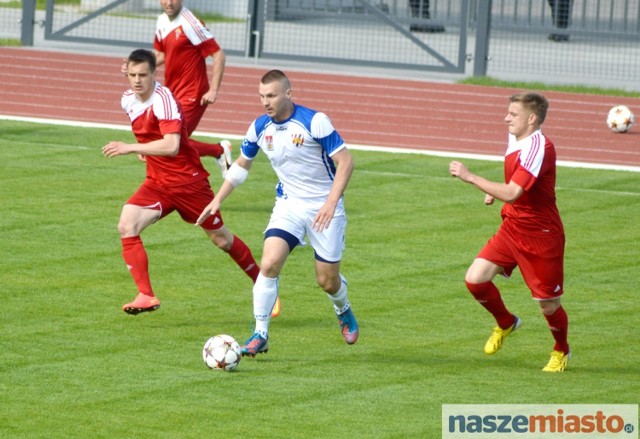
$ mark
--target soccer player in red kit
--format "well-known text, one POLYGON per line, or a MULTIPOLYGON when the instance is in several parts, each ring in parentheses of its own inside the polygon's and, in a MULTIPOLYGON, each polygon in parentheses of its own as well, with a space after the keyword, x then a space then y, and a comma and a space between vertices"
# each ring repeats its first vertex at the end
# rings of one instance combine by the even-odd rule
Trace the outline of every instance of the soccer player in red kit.
POLYGON ((561 372, 566 368, 570 354, 567 338, 568 318, 560 299, 563 293, 563 264, 565 240, 564 229, 556 204, 555 188, 556 174, 556 155, 554 145, 541 131, 548 107, 548 102, 544 96, 534 93, 522 93, 511 96, 505 121, 508 125, 509 140, 504 163, 505 183, 490 181, 472 173, 459 161, 450 162, 450 175, 475 186, 485 193, 485 204, 492 204, 495 198, 504 202, 501 213, 503 221, 497 232, 487 243, 470 266, 465 277, 467 287, 476 300, 492 314, 497 323, 484 348, 485 354, 494 354, 500 349, 505 338, 520 327, 521 319, 508 311, 493 280, 498 273, 508 278, 515 267, 519 267, 523 277, 534 298, 538 303, 556 342, 544 372, 561 372))
MULTIPOLYGON (((146 179, 123 207, 117 229, 121 237, 123 258, 137 286, 139 292, 133 301, 123 306, 125 312, 135 315, 139 313, 159 309, 160 303, 152 288, 148 270, 148 257, 140 236, 146 228, 174 211, 178 212, 184 221, 193 224, 214 196, 208 181, 209 175, 202 165, 198 153, 190 143, 179 105, 169 90, 156 81, 155 55, 149 50, 140 49, 132 52, 127 59, 127 75, 131 88, 122 95, 121 106, 130 118, 132 129, 138 143, 128 144, 117 141, 110 142, 102 148, 103 155, 110 158, 120 155, 136 154, 146 162, 146 179)), ((229 254, 239 267, 255 282, 259 272, 259 268, 250 250, 243 241, 231 233, 224 224, 221 215, 215 215, 202 225, 204 231, 215 245, 229 254)))
MULTIPOLYGON (((165 85, 180 103, 185 117, 189 137, 197 127, 209 104, 213 104, 216 100, 223 76, 226 56, 207 27, 189 10, 182 5, 182 0, 159 0, 164 12, 157 19, 155 38, 153 45, 156 55, 158 65, 165 65, 165 85), (213 60, 211 83, 208 78, 206 60, 211 56, 213 60)), ((222 171, 223 177, 232 162, 230 141, 224 140, 217 144, 212 144, 190 139, 191 142, 201 156, 214 156, 222 171)))

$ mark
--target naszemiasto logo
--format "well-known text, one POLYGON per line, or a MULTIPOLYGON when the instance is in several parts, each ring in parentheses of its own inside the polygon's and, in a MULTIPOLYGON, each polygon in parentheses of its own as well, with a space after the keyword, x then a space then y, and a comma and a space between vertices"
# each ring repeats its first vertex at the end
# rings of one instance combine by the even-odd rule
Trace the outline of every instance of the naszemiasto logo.
POLYGON ((446 405, 442 406, 442 439, 465 438, 480 438, 484 439, 499 438, 613 438, 638 439, 638 404, 610 405, 606 404, 568 405, 529 405, 511 404, 485 405, 446 405))

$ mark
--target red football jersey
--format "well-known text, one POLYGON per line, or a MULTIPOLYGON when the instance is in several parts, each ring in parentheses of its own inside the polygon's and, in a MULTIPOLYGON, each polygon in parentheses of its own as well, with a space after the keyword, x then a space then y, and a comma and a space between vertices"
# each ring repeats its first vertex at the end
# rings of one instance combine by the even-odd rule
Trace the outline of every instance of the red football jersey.
POLYGON ((505 155, 504 169, 505 183, 513 181, 524 189, 524 193, 513 203, 504 203, 502 210, 502 217, 513 225, 518 232, 530 235, 545 236, 564 233, 563 225, 557 208, 555 191, 556 173, 556 155, 555 148, 552 142, 542 134, 540 129, 531 135, 517 142, 514 136, 510 135, 508 148, 505 155))
POLYGON ((176 156, 146 156, 147 178, 161 186, 178 186, 191 183, 195 181, 208 178, 209 174, 202 165, 198 154, 194 147, 189 143, 185 125, 178 104, 168 89, 156 82, 154 92, 150 99, 145 102, 140 102, 133 91, 129 90, 124 93, 121 100, 122 107, 129 117, 134 135, 139 143, 147 143, 164 138, 164 134, 179 133, 181 137, 179 151, 176 156))
POLYGON ((185 105, 191 102, 199 101, 202 95, 209 90, 209 80, 207 75, 206 58, 219 51, 220 47, 209 30, 191 11, 183 7, 179 15, 173 21, 164 13, 157 19, 154 49, 165 53, 165 85, 169 88, 179 102, 185 105))

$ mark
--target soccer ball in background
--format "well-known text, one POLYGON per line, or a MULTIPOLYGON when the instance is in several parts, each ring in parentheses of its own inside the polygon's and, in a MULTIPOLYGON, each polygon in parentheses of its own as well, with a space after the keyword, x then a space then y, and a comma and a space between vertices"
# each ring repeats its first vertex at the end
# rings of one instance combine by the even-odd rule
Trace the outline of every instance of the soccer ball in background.
POLYGON ((619 105, 610 109, 606 121, 608 126, 611 131, 619 133, 623 133, 629 130, 629 129, 633 124, 635 119, 633 114, 629 108, 623 105, 619 105))
POLYGON ((221 334, 212 337, 207 340, 203 348, 202 353, 203 359, 205 363, 210 369, 226 371, 232 371, 237 367, 242 357, 241 352, 241 348, 235 339, 231 336, 225 334, 221 334))

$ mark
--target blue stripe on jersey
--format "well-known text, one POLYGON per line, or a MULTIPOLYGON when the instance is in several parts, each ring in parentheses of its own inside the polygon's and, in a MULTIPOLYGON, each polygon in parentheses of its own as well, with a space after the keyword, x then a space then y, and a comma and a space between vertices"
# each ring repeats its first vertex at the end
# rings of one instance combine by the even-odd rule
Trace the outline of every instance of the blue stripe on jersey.
POLYGON ((289 120, 301 124, 313 138, 315 140, 319 143, 328 154, 330 154, 343 144, 344 141, 335 129, 332 133, 327 136, 322 138, 314 137, 313 136, 311 127, 313 119, 318 113, 317 111, 303 106, 296 105, 295 110, 292 116, 289 120))
POLYGON ((314 138, 323 148, 328 154, 332 153, 338 148, 344 144, 344 141, 335 129, 331 134, 323 138, 314 138))
POLYGON ((327 152, 323 148, 322 155, 322 161, 327 171, 329 177, 333 182, 335 175, 335 166, 333 160, 328 156, 327 152))
POLYGON ((259 137, 260 135, 264 130, 266 126, 272 122, 271 118, 268 115, 264 114, 256 119, 254 122, 255 129, 258 136, 259 137))
POLYGON ((293 120, 298 123, 304 126, 304 127, 310 134, 311 130, 311 123, 313 116, 318 112, 306 107, 294 104, 294 110, 291 117, 287 121, 293 120))
POLYGON ((285 195, 282 184, 279 180, 278 183, 276 185, 276 196, 279 198, 287 198, 285 195))
POLYGON ((330 158, 329 154, 345 143, 341 137, 335 129, 330 135, 320 139, 315 139, 323 148, 322 160, 324 165, 331 180, 333 181, 335 175, 336 169, 334 161, 330 158))
MULTIPOLYGON (((248 142, 246 136, 245 137, 241 146, 241 151, 243 155, 252 159, 256 157, 260 149, 257 143, 248 142)), ((272 122, 270 117, 266 114, 259 117, 255 120, 253 124, 255 129, 257 139, 259 139, 267 126, 272 122)))

